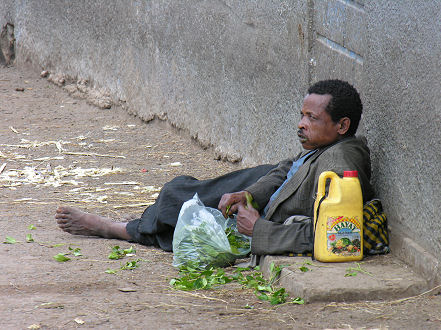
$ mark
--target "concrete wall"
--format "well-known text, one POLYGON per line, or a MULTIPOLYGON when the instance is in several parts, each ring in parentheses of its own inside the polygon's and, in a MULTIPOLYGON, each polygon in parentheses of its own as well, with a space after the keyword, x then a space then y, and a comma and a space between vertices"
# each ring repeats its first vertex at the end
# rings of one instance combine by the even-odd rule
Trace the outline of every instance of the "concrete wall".
POLYGON ((406 243, 397 244, 394 252, 406 254, 413 263, 421 263, 420 268, 428 268, 431 278, 436 272, 441 278, 441 204, 440 200, 441 174, 441 21, 441 1, 406 1, 366 1, 366 49, 364 68, 364 84, 366 113, 365 124, 371 146, 375 187, 383 201, 392 225, 393 236, 398 238, 406 235, 435 255, 437 260, 425 259, 421 253, 404 253, 408 248, 406 243))
POLYGON ((14 17, 17 39, 18 61, 30 60, 39 66, 74 77, 91 80, 95 85, 106 88, 116 97, 126 102, 128 108, 147 120, 157 116, 187 130, 204 144, 214 144, 221 153, 237 160, 239 154, 250 161, 274 161, 300 150, 294 134, 298 108, 308 84, 307 40, 308 36, 307 2, 267 1, 116 1, 109 5, 108 1, 31 1, 17 3, 14 17))
POLYGON ((186 130, 204 144, 213 145, 220 154, 232 160, 243 158, 245 162, 274 162, 302 149, 294 137, 302 99, 309 84, 320 79, 337 78, 348 80, 360 91, 365 108, 360 130, 369 139, 373 162, 373 181, 389 217, 397 253, 416 264, 418 254, 406 244, 405 235, 433 254, 420 263, 429 276, 441 278, 441 223, 437 214, 441 207, 439 199, 440 175, 440 124, 441 22, 441 1, 323 0, 293 1, 270 0, 262 1, 205 0, 159 1, 71 1, 3 0, 0 4, 0 27, 8 22, 14 24, 17 50, 17 63, 31 62, 34 67, 64 74, 69 78, 89 80, 92 87, 105 88, 115 101, 124 104, 128 110, 148 120, 158 117, 186 130))

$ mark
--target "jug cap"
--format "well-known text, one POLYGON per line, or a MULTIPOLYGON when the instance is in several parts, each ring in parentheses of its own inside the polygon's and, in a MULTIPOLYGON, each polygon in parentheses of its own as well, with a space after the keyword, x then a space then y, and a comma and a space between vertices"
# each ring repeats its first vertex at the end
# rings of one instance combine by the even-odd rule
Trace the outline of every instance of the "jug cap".
POLYGON ((343 177, 358 177, 358 171, 354 170, 352 171, 344 171, 344 173, 343 177))

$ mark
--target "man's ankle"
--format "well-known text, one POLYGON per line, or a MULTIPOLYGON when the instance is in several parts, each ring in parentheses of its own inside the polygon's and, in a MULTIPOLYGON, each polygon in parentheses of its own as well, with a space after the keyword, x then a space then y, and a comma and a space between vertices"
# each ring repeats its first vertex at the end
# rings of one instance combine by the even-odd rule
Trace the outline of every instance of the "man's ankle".
POLYGON ((131 238, 126 229, 127 223, 125 222, 111 222, 107 228, 107 233, 109 238, 113 238, 125 240, 130 240, 131 238))

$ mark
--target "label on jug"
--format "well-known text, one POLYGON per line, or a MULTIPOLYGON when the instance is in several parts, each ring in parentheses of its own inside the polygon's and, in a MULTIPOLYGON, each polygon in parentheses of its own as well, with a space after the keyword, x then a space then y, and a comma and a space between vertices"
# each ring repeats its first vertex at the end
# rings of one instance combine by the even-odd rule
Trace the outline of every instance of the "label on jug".
POLYGON ((328 217, 327 226, 327 246, 328 252, 338 255, 345 256, 359 256, 361 250, 360 223, 356 217, 350 218, 341 216, 337 217, 328 217))

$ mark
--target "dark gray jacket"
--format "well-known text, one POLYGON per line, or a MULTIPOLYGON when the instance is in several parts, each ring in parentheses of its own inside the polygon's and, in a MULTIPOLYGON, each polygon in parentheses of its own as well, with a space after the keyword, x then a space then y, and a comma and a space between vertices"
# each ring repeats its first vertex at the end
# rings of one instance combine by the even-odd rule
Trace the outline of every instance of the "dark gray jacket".
MULTIPOLYGON (((306 252, 312 246, 311 223, 304 223, 294 222, 288 225, 284 224, 286 219, 294 215, 303 215, 313 218, 314 204, 320 174, 325 171, 333 171, 341 176, 345 170, 358 170, 364 201, 370 200, 375 196, 370 182, 371 171, 370 154, 368 147, 362 138, 348 137, 334 144, 320 149, 306 160, 281 191, 268 210, 265 218, 262 217, 254 224, 251 253, 258 255, 296 253, 306 252)), ((304 151, 293 159, 282 161, 278 166, 245 190, 250 192, 262 210, 266 205, 270 197, 284 181, 293 162, 309 151, 304 151)))

